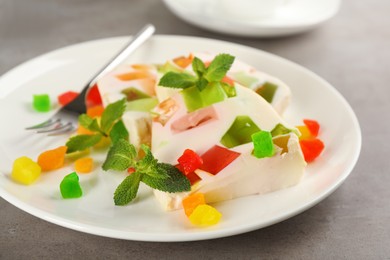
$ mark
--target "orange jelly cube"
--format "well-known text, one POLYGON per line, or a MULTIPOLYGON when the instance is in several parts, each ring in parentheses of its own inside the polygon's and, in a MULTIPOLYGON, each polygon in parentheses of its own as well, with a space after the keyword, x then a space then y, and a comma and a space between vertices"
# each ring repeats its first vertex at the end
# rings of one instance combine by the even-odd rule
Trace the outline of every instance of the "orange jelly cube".
POLYGON ((182 204, 185 211, 186 216, 190 216, 197 206, 205 204, 205 199, 203 194, 201 193, 197 193, 193 194, 184 199, 183 198, 182 204))
POLYGON ((50 150, 44 152, 39 155, 38 159, 38 163, 42 170, 43 171, 48 171, 58 169, 62 167, 63 167, 64 163, 65 155, 67 150, 67 146, 60 146, 60 147, 50 150))
POLYGON ((74 165, 76 173, 90 173, 93 169, 93 159, 89 157, 85 157, 87 158, 81 158, 75 161, 74 165))
POLYGON ((100 105, 96 105, 98 106, 94 106, 87 108, 87 112, 86 112, 88 116, 90 116, 92 118, 100 117, 102 114, 104 110, 104 107, 100 105))
POLYGON ((302 135, 298 138, 301 140, 306 140, 313 139, 314 137, 311 133, 309 129, 306 125, 302 125, 304 126, 297 126, 297 128, 301 134, 302 135))

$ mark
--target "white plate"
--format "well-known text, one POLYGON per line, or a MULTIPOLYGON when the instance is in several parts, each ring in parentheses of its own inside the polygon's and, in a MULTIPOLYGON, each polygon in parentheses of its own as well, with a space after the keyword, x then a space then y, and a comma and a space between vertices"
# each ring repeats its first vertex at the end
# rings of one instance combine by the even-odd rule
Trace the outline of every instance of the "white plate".
POLYGON ((331 18, 337 13, 340 5, 340 0, 286 0, 286 3, 278 9, 274 15, 268 17, 264 17, 253 20, 236 19, 225 13, 223 8, 218 8, 209 3, 213 1, 207 0, 202 1, 198 0, 163 0, 168 8, 178 17, 189 23, 211 31, 240 36, 265 37, 285 36, 303 32, 311 29, 331 18))
MULTIPOLYGON (((179 55, 187 54, 191 51, 206 51, 231 53, 239 59, 280 78, 290 85, 293 95, 293 102, 286 114, 287 120, 295 124, 301 123, 302 118, 316 118, 322 125, 321 136, 327 148, 316 162, 309 165, 301 183, 295 187, 259 196, 251 196, 216 204, 216 208, 223 213, 223 219, 219 225, 209 228, 198 228, 191 225, 181 210, 169 213, 162 211, 147 187, 143 187, 136 203, 123 207, 114 206, 112 197, 115 189, 124 177, 123 174, 107 173, 97 169, 90 175, 80 175, 81 183, 85 194, 81 199, 67 200, 60 199, 59 184, 64 176, 73 170, 71 165, 55 172, 43 173, 40 179, 33 185, 25 186, 14 183, 9 177, 13 160, 23 155, 36 159, 40 152, 65 144, 67 137, 49 137, 28 132, 22 129, 50 117, 50 113, 37 113, 31 109, 32 94, 48 93, 54 98, 59 94, 69 89, 78 90, 94 72, 127 42, 128 38, 113 38, 79 44, 48 53, 25 63, 10 71, 0 79, 0 116, 2 123, 0 130, 0 194, 3 198, 26 212, 53 223, 76 230, 103 236, 125 239, 152 241, 183 241, 209 239, 233 235, 265 227, 293 216, 314 205, 326 197, 344 181, 352 170, 358 158, 361 144, 361 135, 358 122, 351 108, 340 94, 328 83, 305 68, 277 56, 252 48, 216 40, 177 36, 155 36, 132 55, 130 62, 161 62, 179 55)), ((99 162, 103 161, 102 157, 97 156, 99 162)))

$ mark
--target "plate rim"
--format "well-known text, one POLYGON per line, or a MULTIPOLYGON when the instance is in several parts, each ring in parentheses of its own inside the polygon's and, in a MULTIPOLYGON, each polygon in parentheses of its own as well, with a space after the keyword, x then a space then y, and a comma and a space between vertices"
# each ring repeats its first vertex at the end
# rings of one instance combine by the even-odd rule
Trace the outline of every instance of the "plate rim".
MULTIPOLYGON (((49 222, 74 230, 101 236, 121 239, 141 241, 169 242, 190 241, 195 241, 219 238, 240 234, 255 230, 275 224, 297 215, 319 203, 335 191, 347 178, 352 172, 359 158, 362 144, 362 139, 361 130, 358 119, 352 108, 345 98, 329 83, 324 79, 310 70, 294 62, 274 54, 248 46, 236 43, 208 38, 191 36, 173 35, 156 35, 152 38, 162 39, 167 38, 179 38, 204 41, 212 41, 218 44, 228 44, 253 51, 260 52, 277 60, 293 66, 309 76, 314 78, 319 81, 331 91, 343 104, 351 118, 357 135, 357 148, 354 154, 350 158, 351 162, 340 177, 338 181, 330 186, 318 196, 298 207, 286 212, 277 218, 272 219, 271 221, 242 226, 239 228, 226 228, 222 230, 213 230, 196 233, 186 233, 188 234, 174 233, 169 235, 161 233, 150 233, 121 231, 104 228, 84 223, 81 225, 77 222, 70 220, 34 207, 25 202, 14 197, 0 187, 0 196, 7 201, 18 208, 34 216, 49 222)), ((0 85, 2 85, 4 80, 22 68, 28 66, 40 59, 44 59, 50 56, 68 49, 85 45, 104 42, 123 41, 128 40, 129 36, 117 36, 119 37, 102 38, 69 45, 53 50, 26 61, 16 66, 0 76, 0 85)))

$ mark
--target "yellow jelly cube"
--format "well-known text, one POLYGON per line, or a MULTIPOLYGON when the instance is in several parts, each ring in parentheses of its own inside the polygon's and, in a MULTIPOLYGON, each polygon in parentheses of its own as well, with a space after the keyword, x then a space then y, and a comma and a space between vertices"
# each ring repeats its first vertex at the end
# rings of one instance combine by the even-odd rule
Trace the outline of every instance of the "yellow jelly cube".
POLYGON ((41 167, 35 162, 29 158, 25 156, 24 156, 15 160, 14 162, 12 171, 11 176, 12 179, 20 183, 27 185, 32 183, 40 176, 41 172, 41 167))
POLYGON ((302 135, 298 138, 301 140, 305 140, 312 139, 313 137, 310 131, 307 126, 303 125, 305 126, 297 126, 297 128, 301 134, 302 135))
POLYGON ((190 216, 189 215, 189 220, 190 220, 192 224, 202 226, 209 226, 217 224, 220 220, 222 216, 222 214, 215 209, 215 208, 211 206, 206 204, 202 204, 202 205, 197 206, 190 216))
POLYGON ((75 161, 74 168, 75 166, 75 171, 79 173, 88 173, 92 171, 93 167, 93 159, 89 157, 85 158, 81 158, 75 161))

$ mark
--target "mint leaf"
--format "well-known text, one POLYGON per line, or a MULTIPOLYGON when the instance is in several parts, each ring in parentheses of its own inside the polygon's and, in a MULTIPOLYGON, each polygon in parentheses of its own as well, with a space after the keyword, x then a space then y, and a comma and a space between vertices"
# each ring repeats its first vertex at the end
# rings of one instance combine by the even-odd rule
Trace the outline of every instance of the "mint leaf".
POLYGON ((136 167, 137 171, 141 172, 145 175, 149 175, 149 176, 154 178, 159 179, 169 178, 169 175, 164 171, 160 171, 157 166, 158 162, 158 160, 154 158, 153 154, 151 152, 149 147, 145 145, 141 145, 141 147, 145 153, 145 156, 139 161, 137 163, 136 167))
POLYGON ((221 81, 228 71, 233 63, 235 58, 232 56, 228 54, 218 54, 210 64, 207 69, 206 73, 204 74, 204 78, 206 78, 209 82, 216 81, 221 81))
POLYGON ((78 151, 82 151, 96 144, 101 140, 102 136, 100 133, 96 133, 98 134, 90 135, 79 135, 72 137, 68 140, 66 144, 67 148, 67 153, 70 153, 78 151))
POLYGON ((97 132, 101 131, 100 130, 97 120, 92 118, 86 114, 81 114, 78 119, 79 124, 85 128, 91 131, 97 132))
POLYGON ((128 176, 127 176, 117 188, 114 194, 114 201, 115 205, 125 205, 132 201, 136 196, 138 191, 140 182, 142 177, 140 173, 136 172, 135 172, 128 176))
POLYGON ((107 106, 104 110, 102 114, 101 121, 101 129, 104 133, 108 133, 111 128, 116 121, 121 118, 125 110, 126 104, 126 99, 122 99, 107 106))
POLYGON ((209 83, 205 78, 200 78, 196 83, 196 87, 197 87, 199 91, 201 91, 206 88, 209 83))
POLYGON ((161 86, 173 88, 180 88, 184 89, 189 87, 194 86, 194 85, 196 81, 196 77, 189 74, 185 73, 167 72, 160 80, 159 85, 161 86))
POLYGON ((118 120, 113 126, 111 130, 109 135, 112 143, 115 144, 119 139, 123 139, 128 140, 129 136, 129 134, 122 120, 118 120))
POLYGON ((192 62, 192 67, 195 73, 197 74, 198 78, 201 78, 206 71, 206 68, 204 63, 203 62, 203 61, 196 57, 195 56, 192 62))
POLYGON ((170 164, 162 163, 157 163, 157 171, 161 172, 165 172, 169 177, 163 179, 155 178, 149 175, 143 175, 142 182, 154 189, 160 190, 161 191, 173 193, 176 192, 191 191, 191 185, 188 179, 174 166, 170 164))
POLYGON ((119 139, 110 149, 104 162, 102 166, 103 170, 107 171, 108 170, 124 171, 131 167, 135 166, 135 160, 137 153, 135 147, 127 141, 123 139, 119 139))

